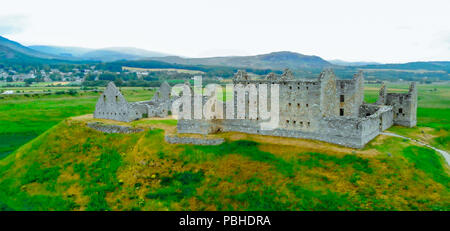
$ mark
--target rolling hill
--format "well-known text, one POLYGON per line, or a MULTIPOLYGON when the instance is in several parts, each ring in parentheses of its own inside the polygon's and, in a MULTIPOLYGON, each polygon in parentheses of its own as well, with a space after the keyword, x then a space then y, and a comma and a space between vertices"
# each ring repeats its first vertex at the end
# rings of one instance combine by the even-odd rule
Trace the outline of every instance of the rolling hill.
POLYGON ((49 59, 54 59, 61 58, 57 56, 37 51, 22 45, 21 44, 14 41, 8 39, 4 37, 0 36, 0 47, 4 49, 2 49, 3 53, 2 57, 8 58, 12 58, 17 57, 15 56, 19 54, 23 55, 36 58, 49 59))
POLYGON ((78 59, 83 60, 91 60, 107 62, 115 61, 120 60, 135 60, 152 57, 159 57, 168 56, 168 54, 130 47, 111 47, 99 49, 95 49, 78 47, 51 46, 38 45, 33 45, 28 47, 37 51, 55 55, 63 57, 69 57, 78 59))
POLYGON ((387 64, 371 65, 367 65, 363 66, 364 68, 381 69, 387 69, 408 70, 420 70, 437 71, 441 71, 445 72, 450 73, 450 61, 429 61, 427 62, 412 62, 396 64, 387 64))
MULTIPOLYGON (((362 70, 368 73, 368 79, 373 79, 395 81, 401 80, 412 81, 431 81, 450 80, 450 61, 413 62, 396 64, 381 64, 361 62, 348 62, 337 60, 327 61, 317 56, 307 55, 287 51, 275 52, 252 56, 236 56, 201 58, 187 58, 176 56, 165 56, 168 54, 127 47, 113 47, 101 49, 94 49, 75 47, 37 46, 26 47, 18 43, 0 36, 0 62, 4 64, 10 63, 26 65, 31 64, 78 63, 96 63, 100 60, 109 66, 118 66, 117 61, 124 61, 123 66, 146 68, 153 66, 152 62, 160 62, 159 66, 167 66, 168 64, 190 66, 193 70, 206 69, 216 69, 214 76, 230 77, 230 70, 234 71, 238 69, 252 69, 248 71, 260 74, 266 74, 267 70, 280 71, 286 68, 292 69, 297 77, 312 78, 317 76, 323 68, 332 67, 340 78, 351 78, 356 71, 362 70)), ((116 67, 114 71, 120 71, 122 67, 116 67)))
POLYGON ((234 56, 222 57, 200 58, 184 58, 176 56, 162 57, 151 58, 151 59, 165 62, 189 65, 203 65, 226 66, 246 68, 281 70, 287 68, 293 69, 312 68, 323 68, 332 66, 332 64, 317 56, 312 56, 286 51, 276 52, 252 56, 234 56))
POLYGON ((0 37, 0 61, 5 62, 21 62, 25 63, 32 62, 40 62, 60 60, 62 59, 62 57, 54 55, 41 52, 31 49, 16 42, 10 40, 1 36, 0 37))
MULTIPOLYGON (((93 120, 88 115, 63 121, 5 158, 0 160, 0 210, 224 210, 428 210, 448 210, 449 186, 448 170, 443 165, 443 158, 431 149, 417 146, 399 138, 379 136, 361 151, 316 141, 235 133, 223 133, 218 136, 225 138, 226 142, 217 146, 205 146, 168 144, 164 140, 164 134, 174 133, 176 120, 154 120, 148 119, 134 122, 130 125, 146 129, 145 131, 132 134, 107 134, 88 128, 85 123, 93 120)), ((126 125, 125 123, 115 122, 113 124, 126 125)))
POLYGON ((373 62, 369 62, 359 61, 353 62, 347 61, 336 59, 332 60, 326 60, 329 62, 335 65, 346 66, 356 66, 373 65, 378 65, 381 63, 373 62))
POLYGON ((69 47, 57 46, 37 45, 32 45, 27 47, 37 51, 49 54, 65 57, 78 57, 84 54, 93 50, 93 49, 88 48, 76 47, 69 47))

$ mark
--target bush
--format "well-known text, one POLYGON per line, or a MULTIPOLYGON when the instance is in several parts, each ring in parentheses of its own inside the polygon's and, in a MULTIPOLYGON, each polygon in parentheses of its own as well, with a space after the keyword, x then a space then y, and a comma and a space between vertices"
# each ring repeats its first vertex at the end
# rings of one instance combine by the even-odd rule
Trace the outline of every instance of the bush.
POLYGON ((69 89, 67 93, 70 95, 74 96, 74 95, 78 94, 78 91, 74 89, 69 89))

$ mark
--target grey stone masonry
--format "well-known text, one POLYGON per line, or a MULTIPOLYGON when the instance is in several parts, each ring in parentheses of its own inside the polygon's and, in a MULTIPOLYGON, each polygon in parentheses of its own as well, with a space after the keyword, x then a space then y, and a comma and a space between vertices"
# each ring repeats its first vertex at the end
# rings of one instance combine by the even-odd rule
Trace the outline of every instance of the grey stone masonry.
POLYGON ((211 139, 203 138, 184 137, 174 136, 165 136, 165 140, 167 143, 176 144, 184 144, 203 145, 218 145, 222 144, 225 140, 222 138, 211 139))
POLYGON ((87 126, 95 130, 100 131, 106 133, 120 133, 127 134, 140 132, 145 130, 138 128, 127 127, 129 126, 111 125, 105 124, 98 122, 91 122, 93 123, 88 123, 87 126))
POLYGON ((416 126, 417 120, 417 89, 414 81, 410 86, 408 93, 386 93, 386 100, 385 104, 393 107, 393 120, 395 125, 399 125, 408 127, 412 127, 416 126))
POLYGON ((99 98, 97 102, 94 114, 94 118, 110 119, 113 120, 127 122, 143 118, 154 117, 165 117, 169 114, 173 100, 170 94, 171 89, 169 84, 167 82, 163 82, 161 86, 150 101, 144 101, 129 103, 123 96, 120 91, 113 82, 109 82, 105 90, 99 98))
MULTIPOLYGON (((208 134, 220 132, 234 131, 247 133, 318 140, 355 148, 361 148, 383 131, 394 125, 413 127, 417 122, 417 89, 415 83, 411 83, 408 93, 388 93, 384 85, 380 88, 379 98, 375 104, 364 103, 364 78, 362 72, 356 73, 352 79, 338 79, 331 69, 326 69, 314 80, 308 80, 295 78, 292 72, 286 69, 282 75, 271 73, 261 79, 252 79, 245 71, 239 70, 232 79, 234 90, 229 107, 237 113, 237 105, 245 104, 244 115, 234 116, 233 118, 221 117, 206 118, 204 114, 194 116, 194 110, 190 111, 190 117, 184 117, 182 105, 176 129, 178 133, 185 133, 208 134), (270 101, 271 87, 278 83, 279 89, 279 120, 276 128, 271 130, 261 130, 261 124, 268 121, 258 116, 250 115, 249 102, 256 102, 258 108, 261 103, 267 104, 267 111, 271 110, 271 102, 261 102, 260 96, 253 96, 249 93, 251 88, 261 89, 262 84, 267 85, 268 101, 270 101), (245 88, 244 93, 235 90, 245 88), (244 99, 238 99, 243 93, 244 99)), ((128 122, 134 120, 147 117, 165 117, 169 115, 173 103, 178 96, 171 96, 171 89, 168 83, 164 82, 151 100, 132 103, 128 103, 114 84, 110 82, 103 93, 98 99, 94 117, 128 122)), ((218 141, 184 137, 166 137, 166 141, 170 143, 211 144, 221 143, 218 141)), ((192 87, 187 81, 184 88, 190 91, 192 105, 198 100, 204 107, 211 96, 201 96, 197 98, 192 87)), ((214 105, 214 111, 226 112, 228 103, 214 105)))
POLYGON ((115 120, 128 122, 134 120, 139 119, 143 117, 142 111, 138 108, 127 102, 127 101, 113 82, 109 82, 103 94, 99 98, 97 102, 96 107, 94 114, 94 118, 98 118, 115 120))
MULTIPOLYGON (((355 148, 361 148, 380 133, 395 124, 410 127, 416 125, 417 91, 413 82, 407 94, 386 93, 386 88, 382 87, 379 100, 374 104, 364 104, 364 97, 363 72, 358 72, 352 79, 344 80, 337 79, 333 71, 328 69, 323 71, 316 80, 309 80, 295 79, 290 71, 286 70, 281 76, 273 73, 268 74, 265 79, 251 79, 245 71, 238 71, 233 78, 233 85, 244 85, 255 84, 257 89, 262 84, 275 84, 279 84, 279 123, 277 128, 273 130, 262 130, 260 124, 265 120, 249 117, 248 107, 250 98, 247 92, 244 99, 246 115, 240 118, 208 119, 179 119, 177 126, 178 133, 186 133, 209 134, 224 131, 235 131, 247 133, 319 140, 355 148)), ((235 90, 233 97, 234 102, 233 106, 236 113, 237 95, 235 90)), ((221 111, 225 112, 227 104, 223 103, 221 111)), ((202 97, 203 105, 209 99, 202 97)), ((257 97, 257 105, 259 105, 259 98, 257 97)), ((191 118, 195 118, 192 111, 191 118)))

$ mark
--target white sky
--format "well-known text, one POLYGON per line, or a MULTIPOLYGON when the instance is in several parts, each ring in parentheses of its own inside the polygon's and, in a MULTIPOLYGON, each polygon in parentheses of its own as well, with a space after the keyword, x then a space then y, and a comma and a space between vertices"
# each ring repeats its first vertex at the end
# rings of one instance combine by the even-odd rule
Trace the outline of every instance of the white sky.
POLYGON ((37 44, 99 48, 115 46, 128 46, 192 57, 201 57, 231 55, 251 55, 286 50, 311 55, 317 55, 327 59, 341 59, 349 61, 401 62, 427 60, 450 60, 450 0, 429 0, 415 1, 389 0, 365 1, 359 0, 311 1, 259 0, 255 1, 233 0, 141 0, 75 0, 41 0, 37 1, 13 0, 2 0, 0 11, 0 35, 28 45, 37 44))

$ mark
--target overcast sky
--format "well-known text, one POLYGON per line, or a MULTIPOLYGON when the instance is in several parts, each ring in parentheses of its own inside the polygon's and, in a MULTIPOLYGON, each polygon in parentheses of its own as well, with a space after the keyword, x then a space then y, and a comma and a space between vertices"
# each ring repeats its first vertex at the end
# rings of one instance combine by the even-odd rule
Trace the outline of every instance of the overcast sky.
POLYGON ((0 35, 28 45, 36 44, 98 48, 117 46, 128 46, 192 57, 202 57, 232 55, 251 55, 286 50, 311 55, 317 55, 326 59, 338 59, 353 61, 401 62, 427 60, 450 60, 450 0, 397 1, 391 0, 363 1, 359 0, 349 1, 295 1, 275 0, 271 1, 259 0, 255 1, 233 0, 172 0, 148 1, 128 0, 124 1, 106 0, 42 0, 36 1, 14 0, 2 0, 0 11, 0 35))

